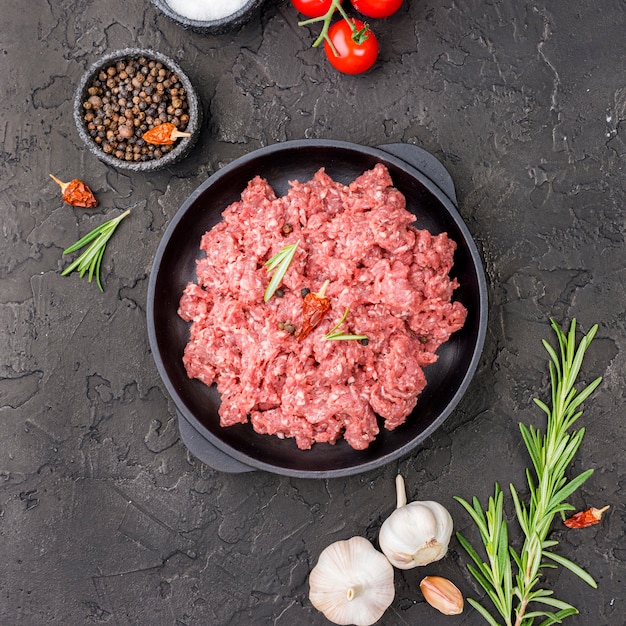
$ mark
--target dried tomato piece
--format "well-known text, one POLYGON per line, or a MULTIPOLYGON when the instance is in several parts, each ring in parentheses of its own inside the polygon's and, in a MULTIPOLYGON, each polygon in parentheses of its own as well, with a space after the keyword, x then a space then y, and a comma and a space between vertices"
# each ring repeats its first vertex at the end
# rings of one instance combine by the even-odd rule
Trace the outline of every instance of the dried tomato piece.
POLYGON ((174 124, 167 122, 154 127, 142 134, 142 139, 149 143, 157 145, 169 145, 174 143, 176 139, 183 137, 190 137, 191 133, 179 131, 174 124))
POLYGON ((77 179, 74 179, 68 182, 63 182, 50 173, 50 177, 61 187, 63 201, 72 206, 84 208, 93 208, 97 206, 98 202, 90 188, 83 182, 77 179))
POLYGON ((583 528, 597 524, 601 521, 602 514, 611 506, 609 504, 601 509, 598 509, 593 507, 575 514, 563 522, 568 528, 583 528))
POLYGON ((303 316, 303 324, 297 335, 298 340, 301 341, 318 325, 326 314, 330 309, 330 300, 324 296, 329 281, 326 281, 318 293, 314 293, 310 292, 306 294, 303 300, 302 312, 303 316))

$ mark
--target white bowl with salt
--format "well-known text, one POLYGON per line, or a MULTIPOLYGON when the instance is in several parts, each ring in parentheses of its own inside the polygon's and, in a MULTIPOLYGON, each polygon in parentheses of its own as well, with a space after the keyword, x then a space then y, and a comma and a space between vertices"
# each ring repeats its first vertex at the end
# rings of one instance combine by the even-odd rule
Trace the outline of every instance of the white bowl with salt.
POLYGON ((152 4, 161 12, 184 28, 200 33, 211 34, 221 34, 235 29, 241 26, 251 19, 264 0, 151 0, 152 4))

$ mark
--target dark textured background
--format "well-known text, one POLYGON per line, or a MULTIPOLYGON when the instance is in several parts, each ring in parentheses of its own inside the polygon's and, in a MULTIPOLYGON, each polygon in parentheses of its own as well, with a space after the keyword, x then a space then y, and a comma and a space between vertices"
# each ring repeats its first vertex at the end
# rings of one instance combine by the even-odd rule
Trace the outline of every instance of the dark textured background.
MULTIPOLYGON (((572 470, 595 468, 595 474, 571 500, 576 507, 613 505, 601 524, 583 531, 554 530, 562 551, 593 573, 600 585, 595 591, 562 569, 548 572, 548 585, 582 611, 571 626, 621 626, 625 623, 624 469, 625 271, 626 130, 625 1, 407 1, 395 17, 373 24, 381 42, 380 60, 368 75, 352 78, 336 73, 310 45, 319 29, 297 27, 298 16, 286 0, 268 0, 260 15, 240 31, 217 37, 186 32, 159 14, 147 0, 32 0, 20 5, 0 0, 0 203, 3 243, 0 252, 0 624, 317 625, 328 623, 308 602, 308 573, 326 544, 360 533, 375 541, 379 525, 394 507, 394 476, 398 468, 406 477, 410 497, 439 500, 451 509, 457 529, 473 532, 453 495, 488 497, 495 481, 523 486, 527 457, 516 425, 520 421, 541 423, 531 397, 546 394, 548 379, 541 338, 552 338, 548 318, 552 315, 564 326, 575 316, 585 331, 595 322, 601 327, 583 368, 586 380, 601 374, 605 382, 585 408, 586 436, 572 470), (169 220, 193 189, 221 166, 260 146, 303 137, 340 139, 373 146, 390 141, 419 144, 440 158, 455 179, 462 213, 481 251, 490 284, 490 323, 482 362, 467 395, 445 424, 422 448, 393 466, 351 478, 310 481, 257 472, 243 475, 219 474, 191 457, 179 440, 176 419, 149 352, 145 320, 147 283, 153 255, 169 220), (198 87, 208 119, 197 147, 184 162, 164 172, 131 175, 105 167, 82 146, 72 120, 72 94, 81 74, 100 54, 131 45, 151 47, 177 59, 198 87), (115 211, 134 208, 111 241, 103 265, 104 294, 75 275, 61 278, 62 249, 115 211), (84 178, 98 194, 100 207, 87 212, 63 204, 48 174, 84 178)), ((461 617, 443 618, 424 603, 417 584, 425 573, 446 575, 468 595, 480 595, 464 568, 467 559, 454 540, 449 557, 431 567, 396 574, 397 597, 380 624, 481 624, 479 616, 469 608, 461 617)))

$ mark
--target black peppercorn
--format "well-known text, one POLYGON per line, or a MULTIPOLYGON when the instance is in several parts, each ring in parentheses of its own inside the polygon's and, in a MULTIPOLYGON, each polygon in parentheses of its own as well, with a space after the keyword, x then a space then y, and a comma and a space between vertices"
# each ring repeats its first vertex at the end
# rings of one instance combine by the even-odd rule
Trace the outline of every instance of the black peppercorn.
POLYGON ((279 322, 278 324, 278 328, 292 335, 295 334, 296 330, 295 326, 292 323, 288 322, 279 322))
POLYGON ((141 135, 156 125, 167 122, 184 131, 189 121, 188 107, 185 90, 180 87, 178 76, 157 61, 140 57, 135 59, 122 59, 101 70, 86 90, 83 106, 83 117, 87 130, 104 152, 121 160, 132 161, 147 161, 159 158, 173 149, 175 145, 154 146, 141 140, 141 135))

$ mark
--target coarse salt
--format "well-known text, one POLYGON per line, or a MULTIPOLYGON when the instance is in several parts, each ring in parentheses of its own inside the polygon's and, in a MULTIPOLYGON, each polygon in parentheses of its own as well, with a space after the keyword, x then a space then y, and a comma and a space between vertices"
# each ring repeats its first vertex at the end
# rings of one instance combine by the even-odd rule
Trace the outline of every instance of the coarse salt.
POLYGON ((167 0, 167 3, 171 9, 181 16, 193 20, 206 21, 210 21, 224 18, 233 14, 242 8, 249 0, 167 0))

